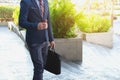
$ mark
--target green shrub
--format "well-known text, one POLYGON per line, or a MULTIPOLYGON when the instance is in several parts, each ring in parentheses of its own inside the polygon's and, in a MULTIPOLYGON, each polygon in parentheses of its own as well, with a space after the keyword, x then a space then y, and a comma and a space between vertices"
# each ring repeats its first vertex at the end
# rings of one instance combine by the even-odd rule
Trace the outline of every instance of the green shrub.
POLYGON ((16 6, 16 7, 13 13, 13 16, 12 16, 14 20, 14 22, 17 26, 19 29, 20 30, 25 30, 25 29, 19 26, 18 23, 20 10, 20 6, 16 6))
POLYGON ((57 38, 66 38, 75 37, 76 35, 74 31, 75 29, 74 24, 75 26, 75 14, 76 12, 74 8, 74 4, 69 0, 56 0, 52 2, 50 6, 50 11, 51 15, 50 13, 52 23, 54 36, 57 38))
POLYGON ((14 11, 12 16, 14 20, 14 22, 17 26, 18 24, 18 20, 20 7, 18 6, 17 5, 14 11))
POLYGON ((80 30, 81 31, 89 33, 100 32, 107 32, 111 26, 111 21, 108 19, 99 15, 91 14, 92 15, 88 14, 90 15, 83 14, 85 13, 80 12, 77 17, 78 18, 76 22, 80 30))
POLYGON ((120 13, 116 13, 115 16, 120 16, 120 13))
POLYGON ((114 6, 114 10, 120 10, 120 6, 114 6))
POLYGON ((4 18, 4 19, 8 18, 12 18, 13 13, 14 9, 14 7, 10 6, 0 6, 0 18, 4 18))
POLYGON ((110 12, 103 12, 99 15, 106 16, 110 16, 110 12))

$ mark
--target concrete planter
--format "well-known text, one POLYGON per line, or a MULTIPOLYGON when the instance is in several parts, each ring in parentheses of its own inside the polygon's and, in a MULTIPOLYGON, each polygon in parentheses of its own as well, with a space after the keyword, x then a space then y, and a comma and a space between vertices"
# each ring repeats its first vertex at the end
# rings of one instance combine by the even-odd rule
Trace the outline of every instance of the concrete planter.
POLYGON ((0 26, 7 26, 9 24, 6 22, 0 22, 0 26))
POLYGON ((66 59, 73 61, 82 61, 82 39, 80 38, 72 38, 64 39, 60 38, 62 39, 55 39, 56 46, 55 47, 56 52, 60 55, 66 59))
POLYGON ((113 47, 113 31, 112 30, 107 32, 93 33, 83 33, 83 39, 87 41, 87 42, 91 42, 92 43, 101 45, 111 48, 113 47))

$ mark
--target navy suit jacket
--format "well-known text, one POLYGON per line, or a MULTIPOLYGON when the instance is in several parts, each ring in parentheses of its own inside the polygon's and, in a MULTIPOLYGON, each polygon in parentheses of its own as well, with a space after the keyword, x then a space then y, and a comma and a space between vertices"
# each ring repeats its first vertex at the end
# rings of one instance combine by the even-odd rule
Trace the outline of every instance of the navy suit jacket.
POLYGON ((35 0, 21 0, 20 7, 19 23, 19 27, 20 26, 26 29, 26 38, 27 44, 33 44, 35 43, 40 44, 46 41, 51 41, 49 42, 53 41, 52 27, 51 26, 49 12, 48 2, 47 0, 43 0, 44 2, 44 14, 42 18, 42 15, 41 10, 38 6, 35 0), (37 27, 38 23, 44 20, 46 20, 47 18, 48 28, 43 30, 38 30, 37 27))

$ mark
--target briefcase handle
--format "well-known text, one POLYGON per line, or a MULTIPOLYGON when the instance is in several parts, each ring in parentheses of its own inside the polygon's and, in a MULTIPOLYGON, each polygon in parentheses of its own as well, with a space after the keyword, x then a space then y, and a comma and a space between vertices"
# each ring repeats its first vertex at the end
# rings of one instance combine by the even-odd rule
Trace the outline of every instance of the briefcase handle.
POLYGON ((55 52, 55 48, 51 48, 49 45, 48 49, 54 52, 55 52))

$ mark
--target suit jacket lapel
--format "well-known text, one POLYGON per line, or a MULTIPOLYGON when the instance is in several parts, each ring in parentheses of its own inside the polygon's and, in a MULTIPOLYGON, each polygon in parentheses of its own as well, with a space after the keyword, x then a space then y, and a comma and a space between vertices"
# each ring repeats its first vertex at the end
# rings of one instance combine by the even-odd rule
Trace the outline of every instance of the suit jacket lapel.
POLYGON ((39 10, 35 12, 39 15, 37 16, 39 16, 43 19, 45 19, 47 13, 48 7, 46 4, 46 2, 47 1, 43 0, 44 2, 44 13, 42 17, 42 14, 41 7, 39 8, 36 2, 34 1, 36 0, 31 0, 33 4, 33 5, 39 10))
POLYGON ((31 0, 34 6, 36 7, 38 11, 37 10, 38 14, 37 12, 38 16, 39 16, 43 17, 41 16, 42 14, 40 10, 40 9, 35 1, 36 0, 31 0))

